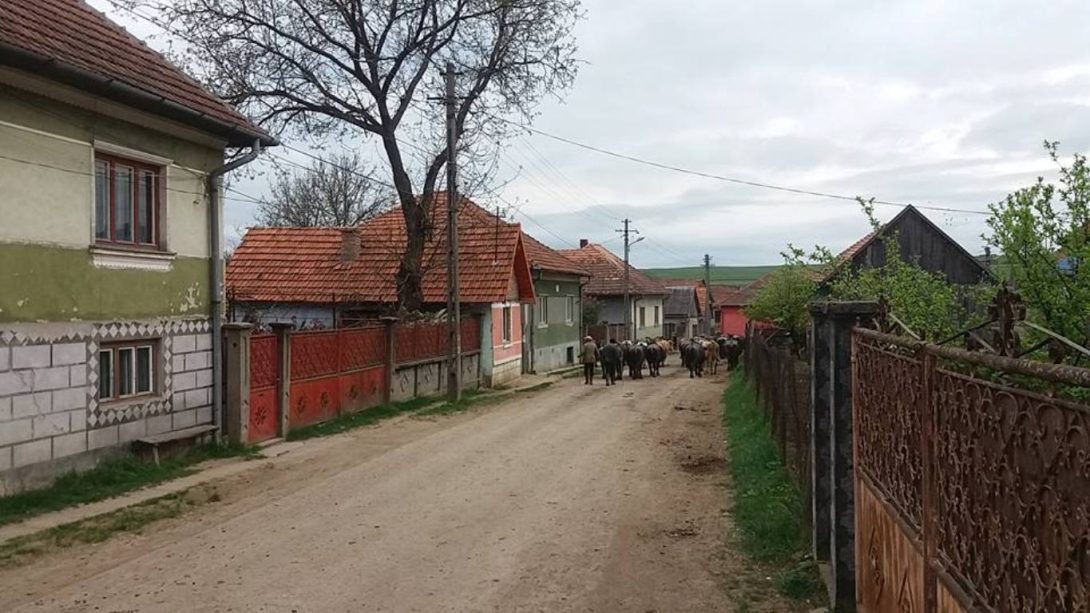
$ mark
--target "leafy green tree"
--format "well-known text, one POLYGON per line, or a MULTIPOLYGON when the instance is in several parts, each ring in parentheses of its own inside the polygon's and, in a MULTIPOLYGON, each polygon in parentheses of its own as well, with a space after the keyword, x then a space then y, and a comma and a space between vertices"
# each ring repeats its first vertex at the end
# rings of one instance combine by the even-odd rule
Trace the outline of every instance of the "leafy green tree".
POLYGON ((796 246, 788 245, 788 251, 782 252, 785 262, 784 266, 770 273, 745 310, 747 317, 753 320, 770 322, 783 329, 790 331, 797 341, 805 339, 809 321, 808 305, 816 296, 818 275, 807 261, 812 258, 796 246))
POLYGON ((1010 279, 1017 287, 1028 307, 1030 319, 1083 345, 1088 343, 1087 323, 1090 319, 1090 266, 1082 266, 1090 260, 1090 168, 1084 155, 1076 153, 1071 164, 1066 167, 1061 160, 1056 142, 1045 142, 1044 146, 1050 158, 1060 166, 1059 183, 1049 183, 1040 177, 1033 185, 1013 192, 1003 201, 990 206, 992 214, 987 223, 991 232, 984 236, 985 241, 1003 254, 1010 279))

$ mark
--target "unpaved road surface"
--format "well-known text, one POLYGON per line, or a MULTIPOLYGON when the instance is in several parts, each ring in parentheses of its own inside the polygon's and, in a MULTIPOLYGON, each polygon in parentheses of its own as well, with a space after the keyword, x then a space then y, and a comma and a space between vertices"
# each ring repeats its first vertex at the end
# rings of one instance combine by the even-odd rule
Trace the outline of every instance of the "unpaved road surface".
MULTIPOLYGON (((691 380, 675 367, 665 369, 663 378, 588 387, 577 379, 453 417, 403 419, 310 444, 241 477, 219 483, 213 500, 178 518, 148 526, 143 533, 49 553, 21 567, 0 572, 0 600, 5 611, 369 611, 398 612, 481 611, 700 612, 737 610, 739 586, 745 586, 749 601, 767 579, 731 550, 727 483, 719 403, 724 377, 691 380)), ((796 607, 768 597, 744 610, 788 611, 796 607)))

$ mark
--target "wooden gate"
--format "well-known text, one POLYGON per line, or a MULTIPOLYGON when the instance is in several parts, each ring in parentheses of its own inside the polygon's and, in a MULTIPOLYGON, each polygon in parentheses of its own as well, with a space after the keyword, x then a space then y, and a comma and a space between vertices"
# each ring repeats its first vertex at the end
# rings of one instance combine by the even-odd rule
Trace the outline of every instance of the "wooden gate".
POLYGON ((250 392, 248 440, 253 443, 269 440, 279 435, 278 387, 280 367, 279 360, 280 350, 277 336, 273 334, 260 334, 251 336, 250 341, 250 392))
POLYGON ((1049 611, 1054 612, 1090 611, 1090 407, 1039 393, 1062 384, 1088 386, 1090 370, 974 353, 912 341, 860 328, 853 335, 853 415, 857 601, 865 612, 1049 611), (978 368, 986 369, 989 380, 971 375, 978 368), (1013 382, 1005 386, 995 383, 992 378, 1013 382))

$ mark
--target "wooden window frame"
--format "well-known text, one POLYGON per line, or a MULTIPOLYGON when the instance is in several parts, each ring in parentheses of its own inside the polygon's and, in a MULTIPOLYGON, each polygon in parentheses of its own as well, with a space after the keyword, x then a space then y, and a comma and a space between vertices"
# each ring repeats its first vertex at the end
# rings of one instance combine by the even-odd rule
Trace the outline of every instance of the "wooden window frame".
POLYGON ((501 327, 501 340, 505 343, 511 343, 513 340, 513 316, 510 306, 503 306, 501 316, 502 320, 501 327))
POLYGON ((575 319, 575 296, 569 296, 566 296, 565 309, 565 323, 573 323, 575 319))
POLYGON ((643 328, 647 327, 646 322, 646 307, 641 305, 638 309, 638 317, 639 327, 643 328))
POLYGON ((156 396, 159 385, 157 373, 160 360, 158 354, 159 338, 152 338, 119 342, 103 343, 98 348, 99 372, 100 378, 103 364, 102 353, 110 352, 110 395, 105 397, 101 396, 101 388, 96 389, 96 394, 99 398, 99 402, 109 403, 130 401, 134 399, 156 396), (119 353, 130 349, 133 353, 133 362, 131 386, 132 393, 126 394, 121 394, 121 382, 119 353), (150 353, 148 379, 149 387, 148 391, 138 391, 138 366, 139 362, 138 353, 140 349, 148 349, 150 353))
POLYGON ((540 327, 545 327, 549 325, 548 312, 548 296, 539 296, 537 307, 537 325, 540 327))
POLYGON ((165 167, 124 157, 95 151, 95 209, 93 217, 97 224, 98 215, 97 166, 99 161, 107 163, 107 175, 108 193, 106 197, 108 210, 107 221, 108 229, 106 238, 98 237, 100 229, 96 226, 94 244, 105 247, 122 247, 129 249, 163 252, 162 227, 162 185, 165 167), (116 181, 118 166, 133 168, 132 189, 132 241, 116 239, 117 215, 116 181), (139 235, 139 194, 141 186, 140 176, 141 172, 149 172, 153 174, 152 207, 152 243, 141 242, 139 235))

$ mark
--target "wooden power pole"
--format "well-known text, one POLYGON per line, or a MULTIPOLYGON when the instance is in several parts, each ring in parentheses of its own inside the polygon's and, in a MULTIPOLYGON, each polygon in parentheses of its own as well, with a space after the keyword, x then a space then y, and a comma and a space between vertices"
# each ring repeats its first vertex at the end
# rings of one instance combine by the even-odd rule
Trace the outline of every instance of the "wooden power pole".
POLYGON ((624 265, 625 265, 623 277, 624 291, 624 340, 634 340, 635 336, 632 324, 632 316, 630 266, 629 262, 631 245, 643 238, 631 241, 631 234, 639 234, 638 230, 630 228, 631 220, 627 218, 623 220, 624 228, 616 231, 623 234, 624 246, 624 265))
POLYGON ((462 392, 460 314, 460 292, 458 246, 458 220, 459 200, 457 186, 457 163, 456 154, 458 137, 456 122, 456 114, 457 104, 455 86, 456 73, 452 62, 447 62, 445 76, 445 93, 444 100, 446 112, 447 165, 448 243, 447 263, 448 271, 448 299, 447 308, 449 352, 447 386, 448 398, 452 403, 460 400, 462 392))
POLYGON ((704 274, 705 296, 705 334, 711 337, 714 333, 712 328, 713 324, 713 319, 711 311, 711 301, 710 278, 711 258, 709 254, 704 254, 704 274))

